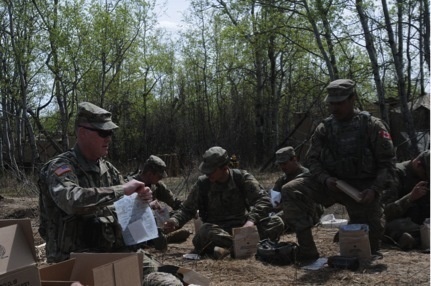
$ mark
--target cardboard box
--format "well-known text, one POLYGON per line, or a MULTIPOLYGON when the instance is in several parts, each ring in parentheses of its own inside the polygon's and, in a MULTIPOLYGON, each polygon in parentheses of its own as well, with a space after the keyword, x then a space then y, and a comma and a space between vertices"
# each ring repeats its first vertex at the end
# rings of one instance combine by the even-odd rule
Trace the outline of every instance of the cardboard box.
POLYGON ((257 245, 260 239, 256 226, 253 227, 247 227, 233 228, 232 232, 233 234, 233 256, 236 258, 247 258, 257 253, 257 245))
POLYGON ((95 286, 119 286, 142 285, 143 274, 142 270, 143 264, 143 253, 72 253, 70 259, 59 263, 39 268, 41 283, 42 286, 69 286, 73 282, 79 281, 81 284, 95 286))
POLYGON ((0 220, 0 285, 17 285, 40 286, 40 282, 39 273, 36 264, 36 254, 34 244, 34 240, 30 219, 20 219, 14 220, 10 220, 0 220))
POLYGON ((350 225, 341 226, 339 230, 339 234, 340 256, 353 256, 357 257, 361 259, 371 259, 371 252, 368 231, 369 233, 369 227, 365 224, 348 224, 350 225))

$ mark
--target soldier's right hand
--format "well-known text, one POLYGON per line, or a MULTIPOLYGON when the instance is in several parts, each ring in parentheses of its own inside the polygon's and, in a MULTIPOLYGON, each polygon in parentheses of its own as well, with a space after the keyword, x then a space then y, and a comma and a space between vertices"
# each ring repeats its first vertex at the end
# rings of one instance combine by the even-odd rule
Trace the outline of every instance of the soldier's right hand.
POLYGON ((329 177, 325 180, 325 184, 327 188, 333 191, 340 191, 336 186, 337 178, 333 177, 329 177))
POLYGON ((178 228, 178 224, 177 221, 171 218, 166 221, 165 222, 163 226, 163 232, 167 234, 174 231, 178 228))
POLYGON ((141 200, 145 201, 146 202, 150 202, 152 199, 152 192, 150 188, 146 187, 144 183, 134 179, 129 181, 123 185, 125 195, 130 195, 136 192, 141 200))

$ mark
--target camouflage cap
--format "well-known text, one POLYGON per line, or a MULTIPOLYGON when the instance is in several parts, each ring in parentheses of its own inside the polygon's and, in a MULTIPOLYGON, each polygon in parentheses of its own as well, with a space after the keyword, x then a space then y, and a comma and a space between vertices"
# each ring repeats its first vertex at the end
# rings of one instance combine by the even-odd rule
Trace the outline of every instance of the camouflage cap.
POLYGON ((200 171, 205 174, 210 174, 216 170, 217 168, 225 165, 229 163, 230 160, 227 151, 221 147, 215 146, 216 147, 212 147, 206 151, 203 155, 203 160, 200 165, 199 168, 200 171))
POLYGON ((353 80, 347 79, 339 79, 328 83, 330 84, 326 87, 328 94, 325 99, 325 102, 329 103, 332 102, 340 102, 345 100, 351 95, 355 88, 355 83, 353 80))
POLYGON ((111 114, 110 112, 95 105, 89 102, 81 102, 78 106, 78 111, 77 116, 75 122, 75 126, 85 123, 90 127, 101 130, 109 130, 116 129, 119 127, 112 122, 111 114))
POLYGON ((296 156, 295 152, 293 147, 290 146, 279 149, 275 154, 276 156, 276 164, 278 164, 283 163, 288 161, 292 158, 296 156))
POLYGON ((166 169, 166 165, 164 161, 160 158, 158 156, 152 155, 145 161, 145 162, 143 166, 143 170, 150 170, 154 172, 159 173, 163 178, 167 177, 166 169))
POLYGON ((426 172, 428 178, 429 180, 430 174, 430 152, 431 151, 427 150, 422 152, 418 155, 418 158, 423 166, 426 172))

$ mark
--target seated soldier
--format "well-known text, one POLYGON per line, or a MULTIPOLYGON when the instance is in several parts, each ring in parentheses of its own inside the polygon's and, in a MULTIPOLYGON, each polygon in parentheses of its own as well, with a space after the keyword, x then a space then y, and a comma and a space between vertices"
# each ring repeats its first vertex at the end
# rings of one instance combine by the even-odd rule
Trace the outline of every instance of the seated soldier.
MULTIPOLYGON (((282 186, 294 179, 304 177, 311 176, 310 171, 299 162, 293 147, 289 146, 277 150, 275 154, 276 158, 275 162, 284 173, 283 175, 278 178, 273 187, 272 190, 276 192, 281 192, 282 186)), ((288 228, 282 207, 280 202, 272 209, 277 212, 277 215, 281 217, 287 228, 288 228)), ((317 221, 320 217, 323 212, 323 207, 310 201, 310 203, 316 205, 316 216, 315 220, 317 221)))
POLYGON ((429 191, 430 161, 430 152, 428 150, 419 154, 416 158, 396 164, 397 181, 383 199, 384 211, 386 218, 385 235, 398 244, 401 249, 406 250, 421 247, 420 228, 426 218, 429 218, 430 212, 430 195, 429 191))
POLYGON ((251 227, 256 225, 261 239, 267 238, 277 241, 284 229, 284 224, 278 216, 268 217, 271 206, 270 199, 255 177, 243 170, 229 168, 229 157, 227 151, 219 146, 208 149, 203 156, 203 161, 198 168, 204 175, 199 177, 185 201, 182 208, 177 210, 165 224, 164 231, 168 233, 180 228, 196 216, 198 211, 203 223, 193 238, 194 252, 201 255, 208 255, 215 259, 221 259, 230 253, 233 245, 232 229, 236 227, 251 227))
MULTIPOLYGON (((165 162, 157 156, 151 155, 145 162, 141 163, 139 170, 136 174, 131 176, 132 178, 145 183, 146 186, 151 188, 154 200, 149 203, 154 212, 159 212, 163 211, 159 202, 164 202, 174 210, 179 209, 182 205, 182 201, 173 194, 161 180, 167 177, 165 162)), ((166 238, 167 243, 178 243, 186 241, 190 234, 189 230, 179 230, 169 234, 166 238)), ((158 240, 154 241, 156 249, 165 251, 166 245, 160 237, 158 240)))

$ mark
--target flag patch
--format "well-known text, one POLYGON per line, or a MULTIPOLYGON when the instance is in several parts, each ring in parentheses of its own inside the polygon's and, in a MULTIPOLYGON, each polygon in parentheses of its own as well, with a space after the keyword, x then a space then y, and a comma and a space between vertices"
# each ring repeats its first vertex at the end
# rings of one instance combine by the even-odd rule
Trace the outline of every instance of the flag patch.
POLYGON ((379 133, 380 137, 384 138, 385 139, 392 139, 390 133, 384 130, 380 130, 379 133))
POLYGON ((71 171, 71 168, 67 165, 63 165, 61 166, 54 171, 54 173, 58 176, 60 176, 66 173, 71 171))

